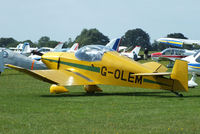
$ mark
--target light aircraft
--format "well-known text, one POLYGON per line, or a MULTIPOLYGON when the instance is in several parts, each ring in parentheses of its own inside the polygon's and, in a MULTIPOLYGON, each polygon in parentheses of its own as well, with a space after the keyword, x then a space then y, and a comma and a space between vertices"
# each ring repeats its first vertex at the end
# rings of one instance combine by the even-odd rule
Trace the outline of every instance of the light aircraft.
POLYGON ((80 43, 74 43, 71 48, 67 48, 57 49, 53 51, 55 52, 76 52, 78 50, 79 44, 80 43))
POLYGON ((188 91, 188 74, 187 62, 178 60, 176 61, 172 72, 166 72, 167 68, 160 64, 156 62, 150 62, 142 64, 121 55, 109 47, 100 45, 91 45, 80 48, 76 53, 56 52, 52 52, 46 53, 42 56, 42 60, 45 65, 51 70, 28 70, 17 66, 7 65, 7 66, 28 74, 37 78, 53 84, 50 88, 50 93, 63 93, 69 91, 63 86, 84 85, 85 90, 89 93, 99 92, 103 91, 96 85, 107 85, 124 86, 142 88, 157 89, 161 89, 168 90, 174 93, 179 96, 183 96, 178 91, 188 91))
POLYGON ((195 53, 196 54, 180 59, 188 62, 188 71, 192 73, 192 77, 190 81, 188 82, 188 86, 191 87, 195 87, 199 85, 195 82, 196 78, 196 74, 199 75, 200 75, 200 49, 199 51, 195 53))
POLYGON ((36 52, 43 53, 43 54, 47 52, 58 51, 56 50, 61 50, 64 44, 61 42, 59 42, 55 47, 55 48, 46 47, 42 47, 37 50, 36 51, 36 52))
POLYGON ((118 52, 121 53, 121 52, 125 52, 127 48, 126 46, 119 46, 118 48, 118 52))
POLYGON ((37 49, 38 48, 31 48, 29 43, 27 42, 22 43, 18 44, 16 48, 12 47, 8 48, 11 50, 17 53, 19 53, 23 55, 28 56, 32 53, 30 52, 37 49))
MULTIPOLYGON (((188 62, 188 70, 191 74, 192 72, 192 76, 191 80, 188 81, 188 87, 195 87, 199 85, 195 82, 196 78, 196 74, 200 75, 200 51, 196 51, 186 50, 190 53, 186 53, 190 56, 185 56, 179 57, 180 59, 188 62)), ((200 41, 196 40, 177 39, 171 38, 161 38, 157 40, 159 42, 175 46, 182 47, 184 46, 182 45, 200 45, 200 41)), ((175 60, 175 58, 170 58, 170 60, 175 60)))
POLYGON ((47 69, 46 65, 43 63, 32 59, 26 56, 19 53, 17 53, 5 48, 0 48, 0 72, 3 72, 4 66, 5 64, 9 64, 21 67, 32 70, 45 69, 47 69))
POLYGON ((167 48, 165 49, 161 52, 152 53, 151 55, 152 59, 156 61, 161 60, 169 60, 176 61, 174 60, 184 58, 190 55, 192 55, 196 53, 196 51, 189 50, 185 49, 171 48, 167 48))
POLYGON ((124 51, 119 54, 126 56, 127 56, 127 57, 132 59, 136 61, 137 60, 141 57, 138 55, 140 51, 141 47, 142 46, 135 46, 137 47, 133 48, 134 49, 129 52, 124 52, 124 51))
POLYGON ((47 52, 52 52, 60 50, 62 50, 62 48, 64 44, 61 42, 59 42, 56 46, 55 48, 45 47, 40 48, 31 52, 31 55, 29 57, 35 60, 39 61, 41 59, 41 55, 42 55, 47 52))
MULTIPOLYGON (((152 59, 157 61, 160 60, 164 60, 168 59, 174 61, 175 59, 179 59, 187 57, 187 56, 195 54, 197 52, 194 50, 181 49, 175 48, 168 48, 162 51, 163 52, 153 53, 151 55, 152 59)), ((166 44, 178 47, 183 47, 183 45, 191 45, 200 44, 200 41, 194 40, 179 39, 175 38, 160 38, 156 40, 159 43, 166 44)))
POLYGON ((166 44, 179 47, 183 47, 185 45, 200 45, 200 41, 198 40, 191 40, 185 39, 171 38, 160 38, 156 40, 157 42, 166 44))

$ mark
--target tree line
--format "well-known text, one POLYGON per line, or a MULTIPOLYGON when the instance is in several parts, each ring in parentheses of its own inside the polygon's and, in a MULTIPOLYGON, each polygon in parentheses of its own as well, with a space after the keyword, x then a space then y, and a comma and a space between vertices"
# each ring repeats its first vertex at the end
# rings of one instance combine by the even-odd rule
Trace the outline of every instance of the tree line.
MULTIPOLYGON (((127 31, 121 38, 121 44, 122 46, 126 46, 131 49, 135 47, 137 45, 141 46, 142 50, 145 48, 147 48, 150 50, 156 51, 160 50, 159 51, 172 46, 159 44, 155 41, 151 44, 150 42, 150 38, 149 34, 140 28, 135 28, 137 29, 132 29, 127 31)), ((79 47, 81 47, 85 45, 97 44, 104 45, 108 43, 110 39, 105 35, 98 30, 99 29, 93 28, 95 29, 83 29, 81 33, 73 40, 70 38, 68 38, 68 40, 64 42, 64 47, 70 47, 75 43, 79 43, 79 47)), ((47 36, 43 36, 37 41, 39 42, 32 42, 31 40, 19 41, 18 41, 11 37, 9 38, 0 38, 0 47, 7 47, 5 48, 12 47, 16 47, 19 43, 30 42, 28 43, 32 46, 30 47, 39 47, 37 48, 44 47, 54 47, 60 42, 49 39, 51 38, 47 36)), ((167 37, 174 38, 189 39, 186 37, 181 33, 171 33, 166 36, 167 37)))

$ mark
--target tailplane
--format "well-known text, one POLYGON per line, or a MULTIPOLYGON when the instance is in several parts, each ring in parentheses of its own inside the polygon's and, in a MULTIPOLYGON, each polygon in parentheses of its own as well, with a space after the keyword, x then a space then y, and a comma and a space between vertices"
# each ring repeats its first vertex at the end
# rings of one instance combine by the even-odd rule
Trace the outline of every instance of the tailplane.
POLYGON ((188 91, 188 65, 186 61, 178 60, 176 60, 172 71, 171 78, 171 79, 175 80, 174 81, 172 89, 174 91, 188 91))

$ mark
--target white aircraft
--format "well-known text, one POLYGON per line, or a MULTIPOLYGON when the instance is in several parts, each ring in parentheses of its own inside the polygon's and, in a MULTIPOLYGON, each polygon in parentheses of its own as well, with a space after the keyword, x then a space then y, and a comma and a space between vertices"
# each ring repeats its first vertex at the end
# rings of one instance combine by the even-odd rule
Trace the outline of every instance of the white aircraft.
POLYGON ((55 48, 46 47, 42 47, 37 50, 36 51, 36 52, 43 53, 43 54, 47 52, 57 51, 58 50, 62 49, 62 48, 64 44, 61 42, 59 42, 56 46, 55 48))
POLYGON ((23 43, 18 44, 16 48, 12 47, 8 48, 11 50, 17 53, 19 53, 23 55, 28 56, 32 53, 30 52, 37 49, 38 48, 31 48, 29 43, 27 42, 23 43))
POLYGON ((47 52, 51 52, 61 50, 64 44, 61 42, 57 45, 56 46, 55 48, 45 47, 40 48, 31 52, 31 55, 29 57, 35 60, 39 61, 41 59, 41 55, 42 55, 47 52))
POLYGON ((191 40, 185 39, 171 38, 160 38, 156 40, 157 42, 166 44, 179 47, 183 47, 183 45, 200 45, 200 41, 198 40, 191 40))
POLYGON ((191 87, 195 87, 199 85, 195 82, 196 78, 196 74, 200 75, 200 49, 199 51, 195 53, 196 54, 180 59, 188 62, 188 72, 192 73, 192 77, 190 81, 188 81, 188 86, 191 87))
POLYGON ((79 44, 80 43, 74 43, 71 48, 63 48, 54 50, 54 52, 76 52, 78 50, 79 44))
POLYGON ((134 60, 137 60, 141 57, 137 54, 139 54, 141 47, 142 46, 136 46, 132 51, 128 52, 124 52, 124 51, 120 53, 120 54, 128 57, 134 60))

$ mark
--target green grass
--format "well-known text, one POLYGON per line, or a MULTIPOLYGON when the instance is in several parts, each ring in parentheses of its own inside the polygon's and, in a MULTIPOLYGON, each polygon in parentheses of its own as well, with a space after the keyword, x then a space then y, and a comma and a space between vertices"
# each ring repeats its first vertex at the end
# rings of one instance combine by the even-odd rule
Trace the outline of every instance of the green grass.
MULTIPOLYGON (((169 92, 161 90, 154 90, 124 87, 104 86, 99 86, 105 91, 102 93, 98 93, 94 95, 89 95, 84 92, 83 87, 79 86, 69 87, 70 92, 66 94, 54 95, 50 94, 49 91, 50 84, 45 83, 19 72, 12 70, 6 70, 0 77, 0 133, 11 134, 59 134, 63 133, 67 134, 71 133, 84 134, 131 134, 135 133, 144 134, 148 133, 157 134, 164 133, 168 134, 183 133, 187 134, 192 133, 192 134, 200 132, 200 124, 199 126, 200 118, 200 88, 189 89, 189 92, 183 93, 184 97, 180 98, 169 92)), ((200 84, 199 77, 196 81, 200 84)))

